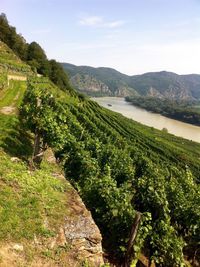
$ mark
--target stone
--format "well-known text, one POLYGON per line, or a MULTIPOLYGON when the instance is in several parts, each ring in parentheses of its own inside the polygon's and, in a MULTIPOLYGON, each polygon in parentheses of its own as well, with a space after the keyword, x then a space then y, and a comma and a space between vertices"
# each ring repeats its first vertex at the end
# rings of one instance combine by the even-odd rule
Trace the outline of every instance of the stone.
POLYGON ((85 259, 93 266, 100 266, 104 264, 103 256, 102 243, 101 245, 102 238, 101 234, 92 217, 91 213, 86 208, 84 204, 76 191, 74 189, 74 194, 70 201, 70 205, 69 205, 71 209, 68 217, 65 218, 64 231, 67 242, 72 245, 77 252, 78 259, 85 259))
POLYGON ((19 251, 23 251, 24 249, 23 245, 21 244, 14 244, 13 247, 14 250, 19 251))
POLYGON ((11 157, 11 161, 14 162, 20 162, 20 159, 17 157, 11 157))

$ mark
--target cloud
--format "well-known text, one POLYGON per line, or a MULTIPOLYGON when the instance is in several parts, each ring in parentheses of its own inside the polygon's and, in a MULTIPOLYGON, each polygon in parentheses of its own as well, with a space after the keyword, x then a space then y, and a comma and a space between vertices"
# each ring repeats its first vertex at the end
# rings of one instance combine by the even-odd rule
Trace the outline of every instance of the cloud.
POLYGON ((119 27, 125 24, 125 21, 121 20, 117 20, 119 21, 115 21, 105 24, 110 28, 114 28, 119 27))
POLYGON ((95 27, 112 28, 116 28, 121 26, 125 24, 125 21, 121 20, 107 21, 102 17, 100 16, 88 16, 83 18, 79 21, 79 23, 80 25, 85 26, 95 27))
POLYGON ((78 22, 82 25, 87 26, 97 26, 102 25, 103 21, 103 18, 98 16, 91 16, 83 18, 78 22))

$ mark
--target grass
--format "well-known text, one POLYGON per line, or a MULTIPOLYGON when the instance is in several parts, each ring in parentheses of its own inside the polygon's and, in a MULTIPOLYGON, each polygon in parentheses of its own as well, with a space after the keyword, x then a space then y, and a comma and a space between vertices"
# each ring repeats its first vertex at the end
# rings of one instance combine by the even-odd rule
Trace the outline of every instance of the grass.
MULTIPOLYGON (((6 115, 0 113, 0 146, 3 150, 11 156, 21 157, 19 158, 27 159, 31 155, 32 151, 31 137, 26 132, 17 115, 6 115)), ((12 107, 18 108, 22 102, 23 96, 27 86, 26 82, 22 81, 17 81, 11 80, 8 88, 0 91, 0 108, 7 106, 12 107)))
MULTIPOLYGON (((26 65, 16 58, 9 49, 5 47, 2 50, 2 45, 0 41, 0 144, 0 265, 4 266, 4 263, 13 266, 31 266, 39 262, 43 267, 47 262, 52 266, 68 266, 69 258, 77 265, 78 260, 74 256, 77 251, 67 243, 63 245, 59 243, 60 231, 64 227, 66 217, 73 216, 75 212, 71 215, 71 202, 74 196, 74 191, 70 185, 61 174, 63 174, 59 166, 54 163, 50 163, 47 159, 43 159, 40 169, 33 171, 30 170, 27 163, 32 154, 33 140, 33 135, 29 133, 21 122, 17 111, 22 101, 27 85, 25 81, 11 81, 7 89, 7 72, 5 67, 9 67, 11 72, 23 75, 26 70, 26 65), (13 244, 19 243, 23 245, 23 251, 13 251, 13 244), (5 113, 3 107, 14 107, 15 113, 5 113), (4 255, 5 250, 7 254, 4 255)), ((47 88, 55 97, 64 102, 77 103, 79 98, 70 99, 70 95, 60 90, 47 79, 42 77, 36 77, 32 73, 28 73, 30 79, 35 80, 35 86, 47 88)))
POLYGON ((0 42, 0 66, 9 66, 10 69, 15 72, 19 72, 30 73, 31 71, 31 70, 30 66, 29 66, 20 60, 7 45, 2 42, 0 42))
MULTIPOLYGON (((57 236, 60 227, 64 225, 64 220, 68 214, 68 200, 72 191, 70 186, 64 178, 58 178, 62 172, 56 163, 49 163, 46 159, 41 163, 41 168, 35 171, 30 171, 27 163, 32 153, 33 141, 33 137, 25 128, 18 116, 18 111, 13 114, 4 114, 0 112, 0 247, 10 246, 14 243, 18 242, 24 245, 24 251, 15 258, 20 266, 27 266, 36 259, 48 261, 49 260, 45 252, 48 252, 48 241, 57 236), (36 237, 43 245, 36 246, 33 241, 36 237)), ((6 106, 18 108, 22 102, 27 83, 23 81, 17 81, 11 80, 9 86, 0 91, 0 109, 6 106)), ((69 248, 66 243, 66 246, 56 246, 50 250, 52 255, 51 259, 52 263, 59 262, 69 248)), ((9 49, 7 55, 11 61, 13 55, 9 55, 9 49)), ((47 86, 48 80, 45 84, 41 83, 40 86, 47 86)), ((2 85, 5 81, 5 77, 2 76, 2 85)), ((59 96, 64 100, 64 93, 59 96)), ((10 256, 14 261, 12 252, 10 256)), ((49 84, 49 87, 54 87, 49 84)))
MULTIPOLYGON (((55 248, 49 249, 45 240, 50 240, 57 235, 59 228, 64 225, 64 220, 68 213, 68 200, 71 196, 72 192, 70 186, 65 179, 56 178, 56 174, 61 174, 60 168, 54 163, 48 163, 46 159, 43 161, 40 169, 33 172, 30 171, 25 161, 32 155, 32 141, 31 136, 27 134, 16 115, 6 115, 0 114, 0 206, 0 246, 3 247, 13 243, 20 242, 24 247, 24 251, 16 257, 16 261, 21 266, 28 266, 38 260, 44 262, 50 261, 53 265, 56 263, 62 263, 62 257, 66 263, 67 252, 71 249, 66 245, 65 247, 59 246, 55 246, 55 248), (34 245, 33 241, 36 237, 43 245, 34 245), (19 157, 14 162, 12 156, 19 157), (51 258, 48 258, 49 253, 51 254, 51 258)), ((10 256, 13 262, 13 254, 10 256)))
POLYGON ((21 103, 24 93, 26 89, 26 82, 20 81, 10 81, 10 85, 7 89, 0 92, 1 101, 0 102, 0 107, 8 106, 12 106, 19 107, 19 106, 21 103))
MULTIPOLYGON (((30 172, 25 162, 21 161, 17 162, 11 162, 11 156, 13 156, 27 160, 32 153, 32 143, 31 136, 27 134, 16 115, 6 115, 0 114, 0 149, 0 185, 1 183, 0 192, 0 240, 18 240, 22 238, 33 238, 34 235, 50 236, 54 234, 54 229, 53 231, 44 226, 44 221, 48 218, 51 223, 55 222, 54 228, 63 218, 66 209, 65 207, 66 197, 63 193, 66 189, 66 183, 52 176, 52 172, 58 172, 57 167, 53 165, 49 167, 47 162, 43 162, 41 169, 34 172, 30 172)), ((9 104, 15 94, 7 94, 3 101, 9 104)), ((25 87, 20 87, 21 81, 16 88, 21 88, 20 92, 21 96, 25 87)), ((18 105, 19 101, 15 103, 18 105)))
MULTIPOLYGON (((24 244, 31 243, 35 236, 41 240, 55 237, 60 227, 63 226, 65 217, 68 215, 69 204, 69 200, 72 201, 72 191, 64 179, 56 178, 56 174, 60 174, 60 170, 56 164, 49 163, 45 160, 43 161, 40 169, 35 171, 30 171, 26 163, 32 152, 32 136, 29 134, 21 123, 17 115, 8 115, 0 114, 0 230, 0 243, 21 242, 24 244), (17 157, 13 162, 13 156, 17 157)), ((111 133, 116 132, 125 139, 128 145, 134 145, 138 150, 142 148, 147 155, 155 158, 157 154, 161 155, 155 159, 159 162, 162 160, 171 164, 174 160, 178 161, 180 154, 188 158, 189 164, 192 158, 192 164, 199 169, 200 145, 162 133, 159 131, 141 125, 114 113, 99 108, 94 104, 90 103, 96 107, 87 112, 93 111, 95 121, 98 114, 101 122, 100 126, 105 126, 104 129, 111 133)), ((8 90, 1 91, 0 107, 9 106, 19 107, 26 89, 26 83, 19 81, 12 81, 8 90)), ((83 108, 83 112, 78 115, 84 114, 87 102, 83 101, 78 101, 78 97, 71 97, 64 92, 60 91, 47 80, 36 78, 36 86, 47 88, 53 93, 55 97, 65 103, 74 104, 79 108, 83 108)), ((59 261, 62 256, 68 250, 67 246, 63 246, 51 249, 43 247, 43 257, 59 261)), ((31 246, 27 257, 34 258, 34 252, 31 246)), ((80 124, 85 122, 80 120, 80 124)), ((94 120, 94 130, 96 126, 94 120)))
POLYGON ((0 114, 0 147, 9 155, 14 157, 18 157, 24 160, 28 159, 32 153, 32 142, 30 134, 29 134, 25 131, 24 127, 20 122, 17 116, 15 115, 6 115, 0 114))
MULTIPOLYGON (((69 187, 65 180, 54 178, 53 173, 60 173, 61 171, 56 164, 51 164, 46 161, 43 162, 40 169, 32 172, 28 168, 27 162, 32 153, 32 146, 33 142, 31 134, 29 134, 21 123, 17 114, 11 115, 0 114, 0 230, 0 241, 12 241, 16 242, 23 239, 32 239, 36 236, 49 237, 54 236, 56 232, 62 223, 67 213, 67 193, 69 187), (14 162, 13 157, 17 158, 14 162)), ((22 102, 23 96, 27 86, 26 82, 22 81, 15 81, 11 80, 8 89, 0 90, 0 107, 10 106, 18 108, 22 102)), ((15 60, 7 49, 4 54, 7 58, 15 60)))
POLYGON ((29 239, 33 239, 34 235, 46 237, 49 237, 54 235, 59 226, 59 222, 63 222, 64 215, 66 215, 66 209, 65 205, 66 201, 66 195, 62 194, 67 190, 67 186, 64 180, 60 180, 53 177, 51 172, 47 168, 44 163, 40 170, 33 172, 29 171, 25 163, 21 162, 12 162, 8 155, 2 151, 0 151, 0 230, 0 240, 18 241, 24 238, 29 239), (44 223, 48 220, 48 226, 44 223))

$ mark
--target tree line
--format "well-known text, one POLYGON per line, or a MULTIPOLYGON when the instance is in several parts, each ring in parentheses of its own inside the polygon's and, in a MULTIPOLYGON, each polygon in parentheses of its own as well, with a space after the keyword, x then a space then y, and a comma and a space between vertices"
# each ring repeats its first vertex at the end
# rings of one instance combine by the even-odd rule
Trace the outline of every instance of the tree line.
POLYGON ((50 78, 50 80, 63 90, 68 90, 73 91, 70 86, 68 77, 60 64, 54 60, 48 60, 47 56, 46 56, 45 52, 38 43, 34 41, 28 44, 22 35, 16 32, 16 28, 10 25, 5 14, 3 12, 0 16, 0 40, 6 44, 11 48, 20 59, 24 61, 31 66, 32 70, 42 75, 50 78))
POLYGON ((168 117, 188 123, 200 126, 200 111, 197 109, 195 109, 195 106, 199 105, 200 101, 194 100, 196 101, 178 100, 163 99, 152 97, 135 96, 135 97, 128 96, 124 99, 129 102, 130 102, 135 105, 150 111, 161 114, 168 117))

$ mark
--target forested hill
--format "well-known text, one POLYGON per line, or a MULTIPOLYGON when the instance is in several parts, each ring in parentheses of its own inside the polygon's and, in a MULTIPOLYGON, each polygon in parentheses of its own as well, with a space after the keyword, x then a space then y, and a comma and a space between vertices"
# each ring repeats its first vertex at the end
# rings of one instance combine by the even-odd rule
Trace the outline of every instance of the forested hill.
MULTIPOLYGON (((68 225, 61 229, 70 239, 56 247, 52 247, 53 237, 57 238, 56 229, 69 219, 64 213, 71 214, 65 205, 67 200, 75 211, 81 210, 74 203, 73 195, 67 195, 68 191, 53 168, 45 163, 44 155, 48 147, 53 151, 60 168, 64 171, 66 179, 70 181, 78 191, 90 211, 103 236, 103 244, 105 255, 120 266, 134 266, 142 257, 148 262, 146 266, 166 267, 199 266, 200 262, 199 248, 200 240, 200 163, 200 144, 174 136, 156 129, 144 126, 120 115, 103 108, 83 95, 76 93, 71 87, 54 84, 50 71, 46 77, 40 76, 21 60, 16 61, 12 51, 20 53, 20 49, 15 51, 9 39, 9 31, 3 36, 12 50, 2 43, 1 47, 0 68, 0 170, 0 247, 6 248, 8 242, 13 243, 25 241, 24 248, 20 247, 17 255, 23 255, 28 262, 25 266, 30 266, 36 252, 44 258, 53 260, 52 266, 68 266, 68 262, 63 255, 67 255, 72 245, 70 240, 75 237, 79 252, 82 248, 82 237, 78 238, 73 226, 79 225, 78 234, 82 227, 90 228, 85 220, 77 224, 75 217, 71 222, 74 234, 70 235, 68 225), (44 240, 49 241, 45 250, 40 250, 44 240), (29 250, 32 243, 36 246, 35 250, 29 250), (15 75, 15 80, 9 80, 9 75, 15 75), (11 162, 11 155, 16 157, 11 162)), ((96 244, 96 237, 94 233, 91 240, 87 239, 87 233, 83 233, 87 240, 87 245, 96 244)), ((85 259, 81 266, 88 266, 87 259, 87 253, 85 259)), ((87 248, 87 252, 94 253, 95 249, 87 248)), ((40 63, 39 57, 35 56, 36 62, 40 63)), ((54 72, 54 78, 61 77, 54 72)))
POLYGON ((130 94, 133 88, 129 88, 129 76, 126 75, 119 72, 114 69, 101 67, 102 68, 95 68, 87 66, 77 66, 70 64, 66 63, 62 63, 63 67, 69 76, 72 84, 76 89, 82 92, 86 93, 90 95, 98 95, 96 96, 107 95, 112 96, 123 95, 125 96, 130 94))
POLYGON ((180 75, 170 72, 163 71, 159 72, 146 73, 141 75, 129 76, 121 73, 113 69, 109 68, 94 68, 86 66, 77 66, 70 64, 66 63, 62 63, 62 65, 68 74, 69 74, 72 85, 77 89, 90 95, 101 96, 125 96, 129 95, 146 96, 151 96, 155 97, 172 99, 181 100, 189 100, 200 99, 200 75, 195 74, 185 75, 180 75))
POLYGON ((27 43, 23 36, 16 32, 16 28, 10 25, 5 14, 3 12, 0 16, 0 40, 9 46, 18 57, 29 65, 34 73, 37 74, 37 73, 49 78, 56 85, 63 90, 67 90, 73 92, 70 87, 67 76, 63 69, 60 65, 56 60, 48 60, 45 52, 38 43, 34 41, 30 43, 27 43))

